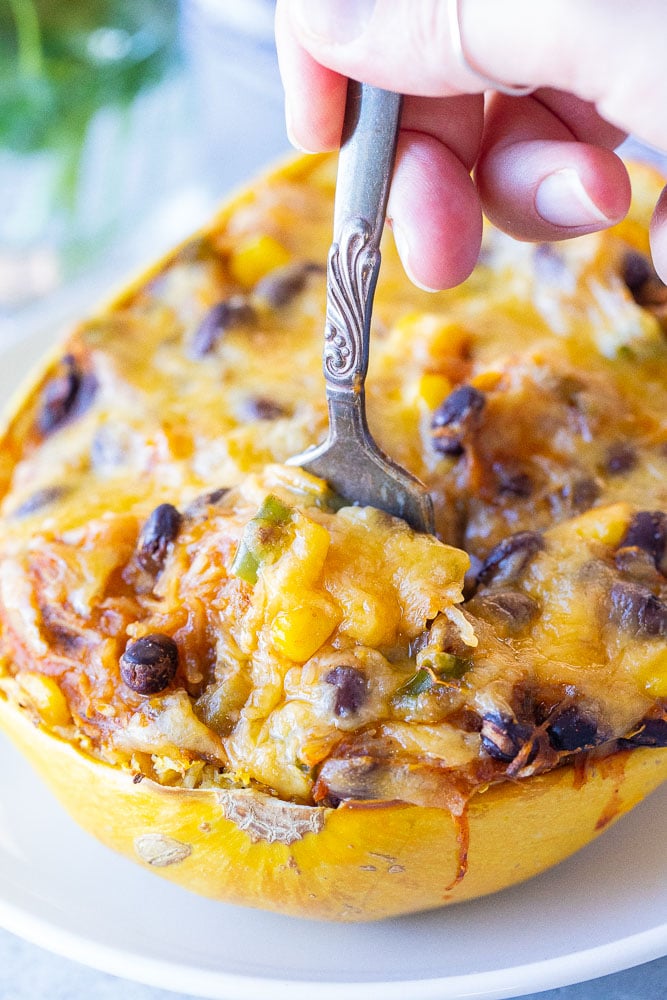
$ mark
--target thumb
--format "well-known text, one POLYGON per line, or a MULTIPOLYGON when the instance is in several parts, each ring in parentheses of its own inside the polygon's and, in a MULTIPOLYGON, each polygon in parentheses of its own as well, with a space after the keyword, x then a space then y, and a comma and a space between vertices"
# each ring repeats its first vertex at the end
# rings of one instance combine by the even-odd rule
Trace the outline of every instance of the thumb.
POLYGON ((667 147, 667 120, 661 112, 667 102, 667 74, 662 73, 664 38, 667 33, 667 4, 659 0, 634 0, 633 5, 621 0, 539 0, 459 0, 458 7, 454 0, 285 0, 286 12, 298 41, 321 65, 380 87, 423 96, 444 96, 481 91, 485 86, 457 57, 451 22, 458 8, 463 49, 472 65, 490 77, 504 83, 536 87, 547 86, 571 92, 584 100, 598 102, 598 110, 613 124, 663 148, 667 147))
POLYGON ((479 81, 447 55, 453 52, 446 3, 442 0, 284 0, 294 35, 318 62, 344 75, 395 91, 423 96, 447 96, 467 91, 480 91, 479 81))

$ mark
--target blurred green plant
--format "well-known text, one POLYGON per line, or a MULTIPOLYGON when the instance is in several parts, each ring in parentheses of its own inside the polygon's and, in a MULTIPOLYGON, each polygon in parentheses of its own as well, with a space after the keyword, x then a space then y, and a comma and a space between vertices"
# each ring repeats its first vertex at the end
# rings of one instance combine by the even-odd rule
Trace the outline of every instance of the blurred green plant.
POLYGON ((79 158, 90 123, 101 108, 112 106, 117 109, 130 106, 140 93, 160 81, 178 60, 178 0, 0 0, 0 148, 22 155, 52 150, 62 158, 61 197, 72 201, 76 188, 79 158))

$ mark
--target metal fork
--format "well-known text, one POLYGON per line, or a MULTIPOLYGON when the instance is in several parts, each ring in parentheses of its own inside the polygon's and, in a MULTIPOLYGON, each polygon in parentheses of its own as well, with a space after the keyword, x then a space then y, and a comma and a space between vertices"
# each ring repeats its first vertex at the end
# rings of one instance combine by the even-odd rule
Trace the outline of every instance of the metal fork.
POLYGON ((289 460, 329 482, 330 486, 347 501, 377 507, 405 520, 417 531, 434 533, 433 505, 426 486, 383 453, 370 434, 366 418, 364 385, 368 367, 372 304, 381 261, 379 246, 384 224, 401 114, 401 95, 349 80, 334 209, 334 234, 327 265, 327 297, 323 361, 329 417, 329 433, 325 442, 289 460))

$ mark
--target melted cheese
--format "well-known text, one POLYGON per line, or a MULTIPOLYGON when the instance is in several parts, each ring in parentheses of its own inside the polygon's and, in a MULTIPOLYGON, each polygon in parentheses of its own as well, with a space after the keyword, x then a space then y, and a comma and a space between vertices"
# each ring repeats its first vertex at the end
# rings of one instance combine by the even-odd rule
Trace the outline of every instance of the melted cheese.
MULTIPOLYGON (((333 503, 325 484, 282 465, 327 432, 321 357, 325 288, 323 269, 330 237, 334 169, 328 158, 315 158, 266 179, 113 306, 78 327, 5 432, 0 557, 1 641, 5 691, 45 691, 43 721, 73 717, 69 735, 103 758, 171 784, 255 784, 297 801, 390 795, 423 802, 445 781, 449 802, 464 786, 547 770, 572 753, 631 735, 650 713, 665 713, 667 653, 660 615, 667 593, 661 553, 619 551, 638 514, 667 510, 667 355, 660 307, 638 305, 622 277, 626 254, 648 249, 640 210, 616 229, 554 246, 519 244, 487 226, 480 265, 462 287, 430 296, 408 283, 388 236, 375 303, 368 394, 369 424, 382 448, 426 482, 434 498, 440 540, 419 536, 385 514, 333 503), (155 633, 171 636, 178 648, 178 673, 163 691, 142 694, 123 681, 121 658, 128 643, 155 633), (167 502, 183 515, 179 532, 163 541, 163 565, 151 574, 141 562, 141 532, 153 510, 167 502), (443 416, 443 404, 463 385, 481 401, 475 415, 443 416), (255 578, 237 569, 248 531, 264 532, 255 578), (290 510, 284 526, 270 529, 255 520, 268 495, 290 510), (522 531, 531 536, 524 555, 508 551, 522 531), (477 585, 462 599, 468 564, 477 585), (211 317, 225 313, 226 327, 217 330, 211 317)), ((642 191, 659 180, 641 169, 634 176, 642 191)))

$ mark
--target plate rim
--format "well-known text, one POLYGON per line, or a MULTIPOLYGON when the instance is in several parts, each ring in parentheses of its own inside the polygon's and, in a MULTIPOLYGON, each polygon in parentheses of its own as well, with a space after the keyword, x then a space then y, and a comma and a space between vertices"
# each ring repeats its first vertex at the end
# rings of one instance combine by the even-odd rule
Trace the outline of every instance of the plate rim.
POLYGON ((57 926, 0 898, 0 927, 38 947, 92 969, 126 980, 206 1000, 256 1000, 271 990, 272 1000, 312 1000, 315 989, 320 1000, 339 1000, 344 995, 347 1000, 405 1000, 406 994, 413 1000, 458 1000, 473 996, 478 1000, 504 1000, 581 983, 629 969, 667 955, 667 923, 629 936, 619 941, 608 942, 565 956, 554 957, 507 968, 425 979, 345 980, 284 979, 203 969, 187 963, 154 958, 128 949, 121 949, 57 926))

